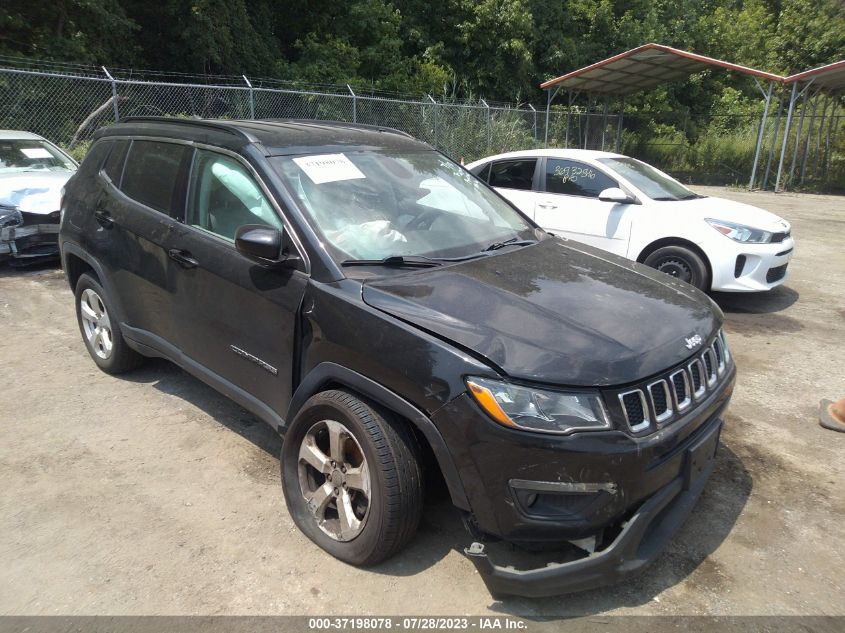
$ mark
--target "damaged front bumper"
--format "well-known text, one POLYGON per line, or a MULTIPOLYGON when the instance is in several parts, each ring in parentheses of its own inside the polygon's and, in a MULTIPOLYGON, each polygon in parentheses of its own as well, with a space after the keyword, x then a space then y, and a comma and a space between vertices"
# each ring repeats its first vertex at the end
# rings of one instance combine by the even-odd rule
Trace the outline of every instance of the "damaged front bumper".
POLYGON ((58 255, 59 212, 47 215, 23 214, 21 223, 13 224, 0 227, 0 260, 11 258, 20 260, 45 257, 58 255))
POLYGON ((684 466, 680 475, 648 498, 623 525, 620 532, 608 546, 585 557, 567 563, 553 563, 541 568, 523 570, 495 565, 488 556, 482 543, 476 542, 464 551, 473 562, 493 597, 509 596, 544 597, 591 589, 618 582, 636 573, 655 559, 692 511, 715 465, 715 456, 722 424, 720 418, 714 418, 685 451, 684 466))

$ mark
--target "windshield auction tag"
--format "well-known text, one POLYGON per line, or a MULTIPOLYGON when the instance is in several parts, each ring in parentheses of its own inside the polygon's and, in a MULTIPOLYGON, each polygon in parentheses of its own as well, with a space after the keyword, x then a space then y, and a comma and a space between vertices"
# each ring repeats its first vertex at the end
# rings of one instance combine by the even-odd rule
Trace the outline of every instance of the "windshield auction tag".
POLYGON ((37 148, 21 148, 20 150, 26 157, 30 159, 47 158, 52 158, 52 156, 48 150, 41 148, 35 147, 37 148))
POLYGON ((367 178, 343 153, 338 154, 326 154, 292 158, 294 162, 306 173, 313 183, 318 184, 337 181, 367 178))

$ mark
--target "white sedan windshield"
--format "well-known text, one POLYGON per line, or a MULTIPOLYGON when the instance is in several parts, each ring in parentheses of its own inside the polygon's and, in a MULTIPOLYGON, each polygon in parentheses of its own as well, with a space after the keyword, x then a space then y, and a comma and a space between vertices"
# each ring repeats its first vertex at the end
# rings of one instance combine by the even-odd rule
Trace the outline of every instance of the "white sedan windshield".
POLYGON ((664 200, 669 201, 691 199, 701 197, 696 194, 669 176, 647 164, 632 158, 622 157, 618 158, 598 158, 598 162, 602 163, 626 179, 653 200, 664 200))
POLYGON ((15 139, 2 139, 0 143, 0 173, 8 173, 26 171, 57 170, 64 170, 75 171, 76 167, 74 163, 55 148, 49 144, 39 140, 15 139))
POLYGON ((343 153, 280 157, 271 159, 313 224, 332 247, 337 260, 376 260, 397 256, 419 256, 433 258, 452 258, 470 255, 496 242, 535 239, 534 228, 510 206, 466 170, 433 151, 398 153, 378 151, 350 151, 343 153))

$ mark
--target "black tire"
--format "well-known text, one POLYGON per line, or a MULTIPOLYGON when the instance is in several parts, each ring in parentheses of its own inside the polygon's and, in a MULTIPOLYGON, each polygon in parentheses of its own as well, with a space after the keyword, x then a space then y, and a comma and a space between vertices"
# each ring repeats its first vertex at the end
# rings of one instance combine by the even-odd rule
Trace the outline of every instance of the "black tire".
MULTIPOLYGON (((78 323, 83 341, 92 359, 102 371, 113 375, 122 373, 138 367, 144 361, 144 357, 128 346, 122 335, 117 317, 113 309, 109 298, 97 280, 86 272, 80 276, 75 287, 75 306, 78 323), (109 320, 109 325, 111 348, 107 356, 103 357, 98 351, 86 332, 86 327, 82 312, 83 294, 87 291, 92 291, 99 299, 109 320)), ((103 351, 102 346, 98 345, 99 351, 103 351)))
POLYGON ((328 390, 312 396, 304 405, 287 430, 281 452, 282 485, 288 509, 295 523, 313 542, 338 559, 357 566, 368 566, 381 562, 403 548, 415 535, 421 516, 423 504, 423 482, 417 442, 405 422, 389 413, 346 391, 328 390), (308 504, 300 482, 300 449, 306 436, 326 420, 338 422, 353 436, 365 459, 369 470, 370 496, 359 533, 350 540, 336 540, 323 531, 308 504))
POLYGON ((658 249, 651 253, 644 261, 646 265, 686 282, 705 292, 709 291, 710 281, 707 267, 701 256, 688 248, 680 246, 667 246, 658 249))

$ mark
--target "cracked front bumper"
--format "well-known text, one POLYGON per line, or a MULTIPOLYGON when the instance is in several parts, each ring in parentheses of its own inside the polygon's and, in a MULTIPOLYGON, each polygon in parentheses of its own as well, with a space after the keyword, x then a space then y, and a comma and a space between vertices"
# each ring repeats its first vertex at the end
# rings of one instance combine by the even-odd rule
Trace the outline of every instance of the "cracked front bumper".
POLYGON ((573 561, 527 570, 496 566, 487 555, 484 545, 477 542, 465 550, 465 554, 472 560, 493 597, 507 596, 544 597, 596 588, 618 582, 641 570, 656 558, 692 511, 715 465, 715 456, 722 424, 720 419, 714 418, 697 436, 685 451, 683 468, 680 475, 647 499, 624 524, 620 532, 608 546, 587 556, 573 561))

